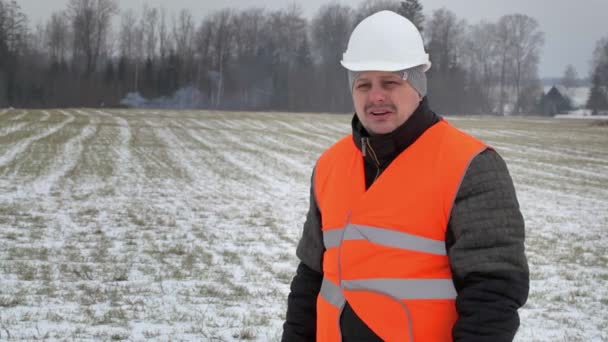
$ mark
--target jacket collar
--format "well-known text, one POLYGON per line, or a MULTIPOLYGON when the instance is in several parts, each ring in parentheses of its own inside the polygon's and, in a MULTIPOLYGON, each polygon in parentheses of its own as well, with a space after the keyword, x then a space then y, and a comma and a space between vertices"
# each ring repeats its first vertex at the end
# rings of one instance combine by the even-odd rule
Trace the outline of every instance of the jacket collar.
MULTIPOLYGON (((414 142, 430 127, 441 120, 441 117, 429 109, 426 97, 420 103, 418 107, 409 119, 392 132, 385 134, 371 136, 365 129, 355 114, 352 120, 352 126, 354 142, 359 149, 363 151, 362 144, 363 138, 368 139, 369 143, 365 150, 371 148, 377 159, 379 166, 383 169, 397 156, 414 142)), ((372 157, 372 153, 364 153, 364 161, 376 164, 376 160, 372 157)))

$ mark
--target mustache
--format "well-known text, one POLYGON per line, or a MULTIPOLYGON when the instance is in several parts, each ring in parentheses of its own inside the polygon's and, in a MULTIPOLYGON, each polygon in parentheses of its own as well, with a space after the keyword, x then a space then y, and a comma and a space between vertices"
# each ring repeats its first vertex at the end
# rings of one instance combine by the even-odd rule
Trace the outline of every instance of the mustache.
POLYGON ((384 110, 388 109, 393 112, 394 112, 398 111, 395 105, 391 103, 380 104, 370 103, 369 103, 364 106, 364 111, 367 112, 373 110, 384 110))

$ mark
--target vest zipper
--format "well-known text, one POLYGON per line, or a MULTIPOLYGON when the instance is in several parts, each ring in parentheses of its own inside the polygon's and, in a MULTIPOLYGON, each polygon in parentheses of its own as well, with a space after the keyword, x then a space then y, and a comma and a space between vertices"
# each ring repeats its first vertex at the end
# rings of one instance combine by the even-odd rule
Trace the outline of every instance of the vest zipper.
POLYGON ((363 137, 361 138, 362 148, 362 154, 364 158, 366 157, 368 150, 370 153, 370 155, 376 166, 377 170, 376 169, 376 174, 373 181, 374 181, 379 177, 380 173, 380 164, 376 154, 371 145, 369 139, 369 137, 363 137))

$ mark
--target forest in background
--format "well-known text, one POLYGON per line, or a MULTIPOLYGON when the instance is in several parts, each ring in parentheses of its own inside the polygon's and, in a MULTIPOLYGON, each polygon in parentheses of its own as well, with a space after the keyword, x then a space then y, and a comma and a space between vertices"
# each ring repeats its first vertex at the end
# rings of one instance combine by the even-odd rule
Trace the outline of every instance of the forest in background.
MULTIPOLYGON (((339 64, 352 28, 364 18, 378 10, 389 9, 408 17, 421 31, 433 65, 428 73, 430 102, 439 113, 460 114, 539 114, 544 90, 538 76, 539 56, 544 43, 544 34, 535 18, 523 14, 508 14, 493 22, 468 23, 444 7, 427 14, 418 0, 382 0, 366 1, 355 7, 333 3, 321 6, 311 19, 304 17, 301 8, 294 4, 278 10, 255 8, 217 10, 200 19, 185 9, 172 14, 163 8, 144 6, 141 11, 121 10, 117 0, 70 0, 65 8, 50 14, 46 21, 33 26, 14 0, 0 0, 0 107, 117 107, 129 93, 149 99, 170 98, 180 94, 187 107, 228 110, 264 110, 306 112, 349 112, 352 107, 345 70, 339 64)), ((596 112, 608 109, 608 36, 598 41, 592 57, 592 74, 580 77, 589 79, 592 87, 586 106, 596 112)), ((566 87, 576 87, 581 80, 572 66, 566 66, 561 84, 566 87)))

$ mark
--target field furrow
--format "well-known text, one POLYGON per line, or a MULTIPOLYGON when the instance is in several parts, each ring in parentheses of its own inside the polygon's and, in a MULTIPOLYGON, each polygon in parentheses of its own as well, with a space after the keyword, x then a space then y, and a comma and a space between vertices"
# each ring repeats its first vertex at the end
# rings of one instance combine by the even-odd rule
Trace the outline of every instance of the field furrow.
POLYGON ((24 139, 20 139, 11 143, 8 148, 0 157, 0 170, 10 163, 26 151, 34 143, 55 134, 60 131, 70 123, 74 121, 74 116, 66 112, 62 113, 67 117, 63 121, 56 125, 54 125, 30 137, 24 139))

